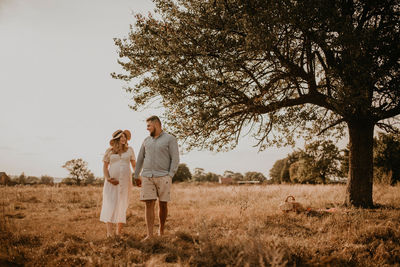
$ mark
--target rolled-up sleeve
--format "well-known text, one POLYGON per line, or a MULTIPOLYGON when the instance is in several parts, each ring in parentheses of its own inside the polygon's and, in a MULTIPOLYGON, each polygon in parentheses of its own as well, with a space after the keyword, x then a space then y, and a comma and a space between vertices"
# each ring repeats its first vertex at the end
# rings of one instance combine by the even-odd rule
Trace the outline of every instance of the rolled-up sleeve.
POLYGON ((177 140, 174 136, 171 136, 170 140, 169 141, 169 150, 171 161, 170 165, 169 176, 172 177, 174 176, 178 168, 179 162, 179 150, 177 140))
POLYGON ((141 147, 138 155, 136 164, 135 169, 134 177, 136 180, 139 176, 142 169, 145 155, 145 150, 144 141, 141 147))

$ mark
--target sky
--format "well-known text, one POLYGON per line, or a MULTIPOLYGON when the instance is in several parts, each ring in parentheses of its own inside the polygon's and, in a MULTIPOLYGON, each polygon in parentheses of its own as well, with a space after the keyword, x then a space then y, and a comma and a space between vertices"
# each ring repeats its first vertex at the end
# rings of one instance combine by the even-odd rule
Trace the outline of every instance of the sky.
MULTIPOLYGON (((68 171, 61 166, 70 159, 81 158, 88 162, 88 168, 98 177, 102 177, 102 158, 113 132, 118 129, 129 129, 132 133, 132 139, 129 143, 137 154, 144 138, 148 136, 145 119, 151 115, 162 115, 159 110, 150 109, 136 112, 129 108, 130 98, 123 89, 124 82, 110 78, 110 72, 123 72, 117 62, 118 58, 117 49, 112 38, 127 36, 130 24, 134 22, 133 13, 147 13, 153 10, 154 4, 149 0, 0 0, 0 170, 12 175, 22 174, 35 176, 48 175, 59 178, 68 177, 68 171)), ((181 163, 186 163, 192 172, 197 167, 204 168, 206 172, 221 174, 226 170, 244 173, 250 171, 262 172, 267 178, 274 161, 286 157, 294 148, 271 148, 259 153, 257 148, 252 146, 257 142, 249 137, 244 137, 233 151, 221 153, 213 153, 206 151, 193 151, 181 154, 181 163)))

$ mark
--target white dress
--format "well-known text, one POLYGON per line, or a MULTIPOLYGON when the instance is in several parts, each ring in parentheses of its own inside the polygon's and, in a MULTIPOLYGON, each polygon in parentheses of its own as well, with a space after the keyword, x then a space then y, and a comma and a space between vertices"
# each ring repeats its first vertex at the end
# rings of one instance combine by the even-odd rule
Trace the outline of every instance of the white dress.
POLYGON ((103 190, 103 197, 102 208, 100 216, 100 221, 104 222, 119 223, 126 223, 126 213, 129 203, 129 195, 132 188, 132 172, 130 166, 130 161, 135 159, 134 151, 132 147, 128 147, 128 150, 120 155, 118 154, 112 154, 111 148, 107 149, 102 161, 109 162, 109 170, 110 178, 114 178, 119 180, 119 185, 114 185, 105 180, 103 190))

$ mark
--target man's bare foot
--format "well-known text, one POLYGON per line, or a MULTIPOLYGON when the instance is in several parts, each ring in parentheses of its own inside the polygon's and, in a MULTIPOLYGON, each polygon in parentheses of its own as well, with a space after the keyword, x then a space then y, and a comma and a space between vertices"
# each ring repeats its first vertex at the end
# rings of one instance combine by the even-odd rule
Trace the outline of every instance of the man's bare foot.
POLYGON ((111 233, 107 233, 106 236, 107 238, 111 238, 112 236, 112 234, 111 233))
POLYGON ((164 234, 164 230, 159 229, 158 232, 158 236, 163 236, 164 234))

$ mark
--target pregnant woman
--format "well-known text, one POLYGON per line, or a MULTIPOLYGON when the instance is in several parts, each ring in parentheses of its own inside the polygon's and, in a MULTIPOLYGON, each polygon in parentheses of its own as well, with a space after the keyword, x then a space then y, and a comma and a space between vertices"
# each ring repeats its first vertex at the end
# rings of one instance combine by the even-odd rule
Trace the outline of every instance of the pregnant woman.
POLYGON ((134 170, 136 162, 133 149, 129 146, 127 141, 131 139, 131 133, 127 130, 118 130, 113 133, 110 143, 111 147, 107 149, 103 158, 103 171, 105 180, 103 190, 103 199, 102 208, 100 216, 100 221, 105 222, 107 229, 107 237, 111 237, 112 235, 113 224, 117 224, 116 231, 116 236, 121 234, 123 224, 126 223, 126 213, 129 203, 129 196, 132 186, 132 174, 131 165, 133 170, 134 170))

